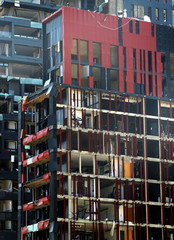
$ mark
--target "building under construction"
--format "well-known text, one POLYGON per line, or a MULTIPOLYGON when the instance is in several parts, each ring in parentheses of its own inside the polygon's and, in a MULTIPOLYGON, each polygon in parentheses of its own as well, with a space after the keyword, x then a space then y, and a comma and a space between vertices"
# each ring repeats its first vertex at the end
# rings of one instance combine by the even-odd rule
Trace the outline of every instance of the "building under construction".
POLYGON ((101 240, 173 240, 174 202, 174 168, 173 157, 174 102, 168 98, 173 97, 173 74, 174 48, 171 40, 174 32, 172 28, 140 21, 64 7, 43 21, 44 38, 43 65, 44 87, 28 97, 20 104, 18 120, 19 124, 18 157, 19 162, 18 239, 37 239, 41 240, 50 239, 70 240, 74 239, 101 240), (35 134, 27 136, 26 129, 28 124, 33 124, 35 134), (30 191, 32 195, 32 202, 26 202, 23 197, 25 191, 30 191), (27 113, 32 115, 31 121, 26 118, 27 113), (166 30, 166 35, 162 34, 166 30))
MULTIPOLYGON (((64 5, 71 5, 69 6, 93 10, 98 8, 98 4, 102 4, 102 2, 86 0, 71 1, 55 0, 46 1, 34 0, 21 0, 17 1, 13 0, 4 0, 0 2, 0 239, 17 239, 17 226, 18 189, 18 147, 17 143, 18 137, 18 102, 22 97, 34 92, 42 86, 43 86, 42 75, 42 44, 43 40, 42 27, 42 20, 64 5)), ((30 122, 26 128, 26 134, 32 134, 34 129, 33 123, 30 122)), ((30 192, 25 192, 28 202, 30 201, 30 192)), ((31 119, 31 113, 26 118, 31 119)))

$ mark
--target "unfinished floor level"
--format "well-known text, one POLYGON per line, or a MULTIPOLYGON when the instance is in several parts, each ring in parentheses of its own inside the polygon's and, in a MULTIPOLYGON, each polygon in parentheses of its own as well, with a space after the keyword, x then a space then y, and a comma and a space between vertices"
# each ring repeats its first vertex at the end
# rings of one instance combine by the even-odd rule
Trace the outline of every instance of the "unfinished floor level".
POLYGON ((173 130, 174 102, 152 97, 144 97, 113 92, 63 86, 51 84, 28 98, 23 102, 19 118, 21 122, 21 135, 19 141, 21 152, 19 156, 19 171, 21 182, 21 213, 21 239, 40 239, 59 239, 63 240, 67 239, 110 240, 114 239, 125 240, 173 240, 174 193, 173 130), (34 134, 27 136, 25 134, 29 122, 25 119, 25 112, 30 110, 34 113, 33 125, 35 129, 34 134), (32 202, 24 202, 22 196, 24 191, 32 191, 32 202))

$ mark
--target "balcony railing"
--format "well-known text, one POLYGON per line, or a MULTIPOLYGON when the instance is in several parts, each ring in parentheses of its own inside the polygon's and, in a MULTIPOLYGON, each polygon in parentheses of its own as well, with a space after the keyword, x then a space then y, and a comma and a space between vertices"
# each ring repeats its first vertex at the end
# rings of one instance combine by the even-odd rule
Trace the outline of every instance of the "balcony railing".
POLYGON ((0 200, 17 200, 18 196, 18 193, 17 192, 13 192, 2 190, 0 190, 0 200))
POLYGON ((11 32, 0 31, 0 37, 11 38, 11 32))
POLYGON ((11 171, 11 169, 5 170, 1 168, 0 169, 0 180, 16 180, 17 182, 18 172, 16 171, 11 171))
POLYGON ((11 221, 15 220, 14 221, 16 220, 17 222, 17 212, 0 212, 0 221, 13 220, 11 221))

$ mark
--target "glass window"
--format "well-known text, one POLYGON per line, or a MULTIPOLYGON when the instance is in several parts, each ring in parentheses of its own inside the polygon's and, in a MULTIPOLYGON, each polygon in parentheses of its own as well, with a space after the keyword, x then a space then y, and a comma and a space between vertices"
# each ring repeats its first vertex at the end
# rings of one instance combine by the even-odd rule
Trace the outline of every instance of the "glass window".
POLYGON ((93 67, 93 71, 94 83, 94 88, 101 88, 101 69, 99 68, 93 67))
POLYGON ((154 24, 152 22, 151 27, 152 38, 153 36, 154 38, 154 24))
POLYGON ((139 34, 139 21, 136 21, 136 34, 139 34))
POLYGON ((35 86, 33 85, 28 84, 24 84, 24 94, 32 93, 35 92, 35 86))
POLYGON ((148 7, 148 15, 150 19, 152 18, 152 14, 151 7, 148 7))
POLYGON ((152 71, 152 52, 150 51, 148 51, 148 67, 149 71, 152 71))
POLYGON ((124 91, 127 92, 127 82, 126 81, 127 73, 128 72, 124 71, 124 91))
POLYGON ((97 0, 96 3, 97 6, 99 6, 106 1, 102 0, 97 0))
POLYGON ((129 32, 132 33, 133 31, 132 19, 131 21, 130 19, 129 24, 129 32))
POLYGON ((140 5, 133 5, 131 6, 132 10, 132 17, 136 17, 142 19, 144 18, 144 6, 140 5))
POLYGON ((163 97, 167 97, 167 90, 166 81, 166 77, 162 77, 162 93, 163 97))
POLYGON ((72 85, 78 85, 78 65, 76 64, 71 64, 71 73, 72 81, 72 85))
POLYGON ((170 97, 173 98, 174 98, 174 79, 172 78, 171 77, 170 86, 170 97))
POLYGON ((167 22, 167 10, 165 9, 163 10, 164 18, 164 22, 167 22))
POLYGON ((110 88, 111 90, 115 90, 118 91, 118 71, 114 70, 110 70, 110 88))
POLYGON ((47 34, 46 35, 46 40, 47 48, 51 46, 50 39, 50 33, 49 33, 47 34))
POLYGON ((123 47, 123 65, 125 69, 126 67, 126 47, 123 47))
POLYGON ((133 49, 133 57, 134 69, 136 69, 136 49, 133 49))
POLYGON ((90 86, 89 85, 89 65, 81 65, 81 86, 86 87, 90 86))
POLYGON ((47 51, 47 61, 46 59, 47 63, 47 67, 50 68, 51 61, 50 63, 51 57, 50 52, 50 48, 48 48, 47 51))
POLYGON ((73 45, 71 51, 71 59, 74 60, 78 60, 78 43, 77 39, 73 39, 73 45))
MULTIPOLYGON (((61 4, 62 6, 62 1, 64 6, 75 7, 75 8, 79 7, 78 1, 76 0, 70 0, 72 1, 67 0, 61 1, 60 0, 58 1, 60 6, 61 4)), ((53 1, 54 0, 52 0, 52 1, 53 1)), ((57 1, 58 0, 56 0, 56 1, 57 1)))
POLYGON ((81 62, 88 62, 88 41, 80 40, 80 58, 81 62))
POLYGON ((110 54, 111 66, 119 67, 118 66, 118 46, 112 46, 114 45, 110 46, 110 54))
POLYGON ((161 53, 161 61, 163 68, 163 73, 166 73, 166 60, 165 53, 161 53))
POLYGON ((60 69, 59 67, 56 71, 56 82, 58 83, 62 83, 62 79, 60 75, 60 69))
POLYGON ((152 76, 153 75, 149 74, 149 95, 151 95, 152 97, 153 91, 153 87, 152 80, 152 76))
POLYGON ((96 42, 93 42, 93 63, 96 64, 101 64, 101 44, 96 42))
POLYGON ((170 75, 174 75, 174 54, 170 54, 170 75))
POLYGON ((159 10, 160 9, 156 8, 156 19, 158 22, 159 18, 159 10))
POLYGON ((58 43, 52 46, 52 52, 53 62, 53 66, 59 63, 60 62, 58 56, 59 46, 58 48, 58 43))
POLYGON ((10 45, 9 44, 4 42, 5 43, 0 43, 0 56, 9 56, 10 54, 10 45))
POLYGON ((125 235, 126 235, 124 231, 120 231, 120 240, 125 240, 125 235))

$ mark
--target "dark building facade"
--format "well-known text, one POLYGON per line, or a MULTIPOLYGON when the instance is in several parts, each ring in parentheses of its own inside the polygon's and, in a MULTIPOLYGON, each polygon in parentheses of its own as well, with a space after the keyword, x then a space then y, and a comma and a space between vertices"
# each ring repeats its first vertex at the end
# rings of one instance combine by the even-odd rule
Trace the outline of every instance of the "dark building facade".
MULTIPOLYGON (((12 2, 1 1, 0 17, 0 141, 1 145, 0 150, 0 239, 17 239, 17 235, 18 217, 17 218, 18 206, 18 154, 18 102, 22 97, 34 92, 43 85, 42 76, 42 25, 41 21, 48 15, 38 8, 27 10, 29 7, 25 1, 25 8, 21 7, 19 2, 11 1, 12 2)), ((31 134, 33 127, 31 121, 30 121, 27 127, 27 134, 31 134)), ((25 199, 31 200, 30 195, 26 190, 25 199)), ((31 119, 31 114, 27 114, 27 119, 31 119)))
MULTIPOLYGON (((0 3, 0 72, 0 140, 1 144, 0 153, 0 233, 0 239, 17 239, 17 204, 18 198, 17 193, 20 188, 20 183, 18 186, 18 157, 17 159, 18 147, 17 143, 18 135, 18 102, 21 98, 21 96, 26 96, 30 93, 34 92, 43 85, 42 74, 42 20, 55 11, 64 5, 87 9, 96 10, 98 5, 103 1, 23 1, 5 0, 0 3)), ((34 125, 32 121, 32 115, 30 111, 28 111, 27 118, 26 134, 33 134, 34 125)), ((26 189, 25 195, 30 195, 26 189)), ((27 196, 28 201, 32 200, 27 196)))
POLYGON ((143 20, 148 20, 147 17, 149 17, 149 20, 153 23, 157 22, 156 23, 164 25, 171 25, 173 24, 172 15, 172 4, 173 6, 172 0, 133 0, 129 1, 123 0, 117 0, 116 5, 116 14, 120 14, 119 13, 120 10, 123 14, 127 14, 128 17, 131 17, 143 20))
POLYGON ((0 125, 0 130, 1 134, 0 139, 1 144, 0 155, 0 204, 1 208, 0 227, 0 233, 1 239, 5 239, 9 238, 13 239, 17 239, 17 217, 18 195, 18 171, 17 173, 18 165, 17 151, 18 129, 18 102, 22 96, 32 92, 42 85, 41 73, 41 69, 40 65, 42 64, 41 55, 42 39, 41 35, 42 29, 42 25, 23 18, 15 18, 10 16, 6 16, 0 18, 0 84, 1 88, 0 95, 0 112, 1 116, 0 125))
POLYGON ((44 87, 26 98, 19 106, 19 137, 18 141, 19 177, 19 214, 18 239, 52 239, 67 239, 110 240, 114 239, 125 240, 173 240, 174 203, 173 146, 173 114, 174 102, 170 99, 173 95, 172 88, 173 64, 173 47, 171 41, 174 29, 156 24, 65 7, 43 20, 43 73, 44 87), (26 112, 34 113, 32 121, 34 134, 26 136, 26 127, 28 123, 26 112), (32 193, 32 201, 28 202, 23 197, 26 188, 32 193), (161 34, 163 28, 166 32, 169 38, 161 34))

